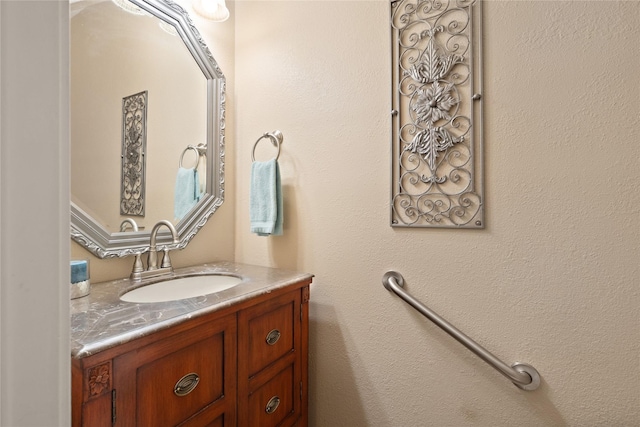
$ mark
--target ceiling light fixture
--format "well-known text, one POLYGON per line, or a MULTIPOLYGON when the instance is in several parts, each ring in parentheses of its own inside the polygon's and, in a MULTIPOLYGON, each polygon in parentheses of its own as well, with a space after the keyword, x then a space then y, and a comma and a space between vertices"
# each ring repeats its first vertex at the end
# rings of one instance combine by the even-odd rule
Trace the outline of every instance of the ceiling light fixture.
POLYGON ((209 20, 217 22, 222 22, 229 18, 230 14, 226 4, 225 0, 193 0, 192 4, 193 8, 197 14, 209 20))
POLYGON ((143 10, 131 3, 127 0, 113 0, 114 3, 121 8, 126 11, 133 14, 140 15, 144 15, 145 13, 143 10))

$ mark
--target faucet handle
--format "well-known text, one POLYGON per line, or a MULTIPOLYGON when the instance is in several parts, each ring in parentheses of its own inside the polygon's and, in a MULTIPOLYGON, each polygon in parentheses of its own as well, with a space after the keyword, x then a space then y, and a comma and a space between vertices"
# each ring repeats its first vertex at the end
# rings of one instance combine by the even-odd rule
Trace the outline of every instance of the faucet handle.
POLYGON ((161 268, 170 268, 172 267, 171 262, 169 255, 169 249, 166 248, 162 251, 164 251, 163 260, 162 258, 161 268))
POLYGON ((145 271, 144 270, 140 254, 138 253, 139 254, 135 254, 135 258, 132 272, 135 273, 139 273, 143 271, 145 271))
POLYGON ((139 253, 135 254, 135 258, 130 278, 135 281, 140 280, 143 272, 144 270, 141 258, 141 256, 139 253))

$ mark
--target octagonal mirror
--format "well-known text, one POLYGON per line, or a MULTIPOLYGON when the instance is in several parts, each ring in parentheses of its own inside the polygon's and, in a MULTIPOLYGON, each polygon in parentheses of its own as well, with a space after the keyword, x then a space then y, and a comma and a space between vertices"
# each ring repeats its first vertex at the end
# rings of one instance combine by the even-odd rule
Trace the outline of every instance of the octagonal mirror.
POLYGON ((172 0, 70 0, 71 88, 71 238, 100 258, 119 257, 146 251, 152 226, 162 219, 173 221, 179 234, 179 243, 173 245, 166 229, 161 232, 157 239, 160 246, 168 245, 174 249, 184 248, 222 203, 224 198, 225 77, 185 10, 172 0), (194 202, 178 210, 181 180, 180 171, 186 169, 197 171, 194 180, 198 189, 194 202), (134 151, 129 144, 132 136, 140 143, 134 151), (132 230, 130 218, 136 223, 138 231, 132 230))

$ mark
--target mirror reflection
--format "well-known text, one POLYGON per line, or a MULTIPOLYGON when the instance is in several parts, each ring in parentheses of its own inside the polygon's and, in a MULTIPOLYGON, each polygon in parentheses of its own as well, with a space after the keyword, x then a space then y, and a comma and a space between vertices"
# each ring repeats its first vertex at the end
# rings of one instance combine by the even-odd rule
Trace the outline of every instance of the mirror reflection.
POLYGON ((180 220, 185 212, 177 219, 175 215, 175 188, 180 161, 188 169, 198 166, 198 177, 203 188, 206 177, 206 164, 191 150, 183 151, 188 147, 206 143, 207 81, 174 28, 154 16, 128 13, 111 1, 100 1, 86 7, 71 20, 71 200, 95 218, 109 232, 119 231, 121 222, 127 217, 133 215, 140 229, 151 226, 162 219, 180 220), (141 154, 144 165, 144 217, 130 210, 121 213, 122 204, 123 164, 127 157, 122 145, 126 129, 126 120, 123 114, 123 99, 147 91, 146 149, 141 154))
POLYGON ((71 169, 72 237, 100 257, 127 255, 148 238, 150 228, 160 220, 169 220, 177 225, 182 248, 223 201, 224 77, 185 11, 171 0, 72 0, 70 25, 71 113, 71 169), (140 231, 127 226, 127 218, 132 218, 140 231))

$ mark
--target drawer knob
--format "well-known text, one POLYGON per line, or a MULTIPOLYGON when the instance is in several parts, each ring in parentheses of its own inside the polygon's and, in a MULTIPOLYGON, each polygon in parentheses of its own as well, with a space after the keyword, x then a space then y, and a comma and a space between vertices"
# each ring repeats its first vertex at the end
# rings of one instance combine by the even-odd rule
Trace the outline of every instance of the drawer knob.
POLYGON ((274 329, 267 334, 266 339, 267 344, 271 345, 275 345, 280 338, 281 336, 280 330, 274 329))
POLYGON ((199 376, 195 373, 189 373, 181 378, 174 386, 174 393, 178 396, 182 397, 187 395, 195 389, 199 382, 199 376))
POLYGON ((280 403, 280 398, 277 396, 273 396, 268 402, 265 408, 265 413, 270 414, 274 413, 277 409, 280 403))

